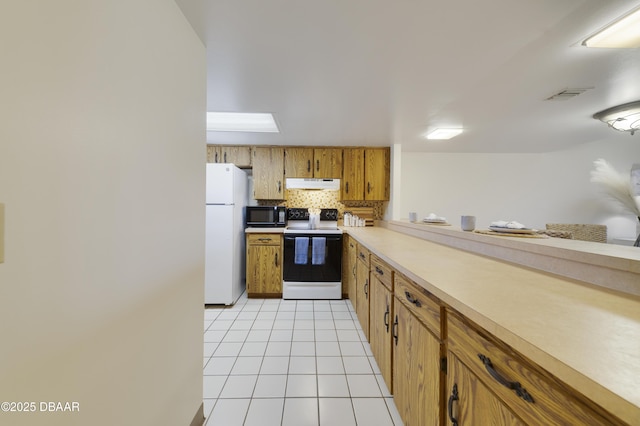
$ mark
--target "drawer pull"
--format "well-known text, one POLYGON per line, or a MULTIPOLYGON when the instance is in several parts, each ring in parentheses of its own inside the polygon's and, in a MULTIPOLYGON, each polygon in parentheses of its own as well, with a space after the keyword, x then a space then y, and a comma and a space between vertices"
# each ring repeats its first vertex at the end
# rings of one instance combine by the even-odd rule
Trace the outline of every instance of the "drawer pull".
POLYGON ((384 271, 382 270, 377 266, 375 268, 376 273, 378 273, 380 275, 384 275, 384 271))
POLYGON ((488 373, 497 381, 501 384, 509 389, 514 390, 517 395, 524 400, 531 403, 534 403, 532 396, 523 388, 519 382, 513 382, 508 380, 500 375, 494 368, 489 358, 481 354, 478 354, 479 359, 482 361, 488 373))
POLYGON ((396 314, 392 328, 392 333, 395 343, 396 347, 398 343, 398 336, 397 332, 398 326, 398 317, 396 314))
POLYGON ((412 296, 408 291, 405 291, 405 296, 408 301, 413 304, 417 307, 421 307, 421 302, 417 299, 412 296))
POLYGON ((264 242, 268 242, 273 240, 270 238, 258 238, 258 241, 264 242))
POLYGON ((453 426, 458 426, 458 421, 453 415, 453 406, 454 402, 459 400, 459 398, 457 384, 454 384, 453 387, 452 392, 448 400, 448 415, 451 422, 453 426))
POLYGON ((389 330, 389 317, 390 313, 389 304, 388 306, 387 304, 386 309, 384 316, 384 324, 386 328, 386 331, 388 334, 389 330))

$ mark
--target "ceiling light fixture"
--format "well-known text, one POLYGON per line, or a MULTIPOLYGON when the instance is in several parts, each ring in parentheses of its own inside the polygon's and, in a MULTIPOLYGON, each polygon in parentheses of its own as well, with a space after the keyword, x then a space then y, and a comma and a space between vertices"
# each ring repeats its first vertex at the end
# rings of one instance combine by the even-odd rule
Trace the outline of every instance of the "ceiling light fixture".
POLYGON ((452 138, 462 133, 464 129, 458 128, 437 128, 430 132, 425 135, 426 139, 433 140, 447 140, 452 138))
POLYGON ((260 132, 279 133, 279 130, 271 113, 247 113, 225 112, 207 112, 207 131, 253 132, 260 132))
POLYGON ((588 38, 582 44, 587 47, 596 48, 640 48, 640 7, 623 16, 588 38))
POLYGON ((593 118, 600 120, 608 125, 615 130, 623 132, 629 132, 632 136, 640 127, 640 101, 633 102, 613 107, 599 112, 593 115, 593 118))

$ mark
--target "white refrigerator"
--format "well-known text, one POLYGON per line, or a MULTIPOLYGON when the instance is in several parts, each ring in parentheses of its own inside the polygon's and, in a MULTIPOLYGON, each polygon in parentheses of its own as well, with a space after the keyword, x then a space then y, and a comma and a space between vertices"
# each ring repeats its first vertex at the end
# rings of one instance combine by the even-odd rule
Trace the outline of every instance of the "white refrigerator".
POLYGON ((231 305, 236 302, 245 289, 245 249, 244 220, 245 208, 248 198, 248 178, 246 173, 232 164, 206 164, 206 230, 205 253, 205 304, 220 304, 231 305))

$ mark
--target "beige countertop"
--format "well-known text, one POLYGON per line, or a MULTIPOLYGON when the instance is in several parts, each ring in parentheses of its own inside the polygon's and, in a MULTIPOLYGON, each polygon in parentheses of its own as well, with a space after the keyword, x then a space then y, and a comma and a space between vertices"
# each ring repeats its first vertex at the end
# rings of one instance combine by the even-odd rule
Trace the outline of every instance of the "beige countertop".
POLYGON ((390 229, 453 247, 511 262, 604 287, 640 296, 640 252, 639 248, 609 244, 554 238, 525 238, 513 236, 501 236, 480 234, 475 232, 464 232, 455 226, 437 226, 405 221, 389 221, 380 224, 390 229))
POLYGON ((283 233, 285 228, 283 227, 248 227, 250 228, 245 228, 245 232, 246 234, 251 233, 274 233, 281 234, 283 233))
MULTIPOLYGON (((563 381, 609 411, 632 425, 640 425, 640 297, 524 266, 427 240, 380 227, 352 228, 346 227, 345 231, 399 271, 563 381)), ((507 245, 514 244, 499 237, 467 233, 451 228, 449 238, 456 238, 456 233, 465 241, 484 243, 486 237, 507 245)), ((551 248, 541 249, 542 240, 531 240, 531 249, 542 253, 568 250, 567 242, 544 240, 551 248)), ((631 273, 638 267, 634 251, 621 260, 611 259, 613 265, 631 273)), ((607 243, 596 250, 609 251, 607 243)), ((589 258, 591 248, 584 245, 589 258)), ((608 262, 597 257, 604 265, 608 262)))

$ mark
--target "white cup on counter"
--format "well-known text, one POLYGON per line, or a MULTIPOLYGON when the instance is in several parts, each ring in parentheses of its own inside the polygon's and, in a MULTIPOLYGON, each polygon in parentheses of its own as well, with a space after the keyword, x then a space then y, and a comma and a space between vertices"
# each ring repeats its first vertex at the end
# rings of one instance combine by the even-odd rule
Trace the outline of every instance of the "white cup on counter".
POLYGON ((461 217, 461 229, 464 231, 472 231, 475 229, 476 223, 476 216, 464 215, 462 216, 461 217))
POLYGON ((409 221, 412 222, 417 222, 417 213, 415 212, 409 212, 409 221))

